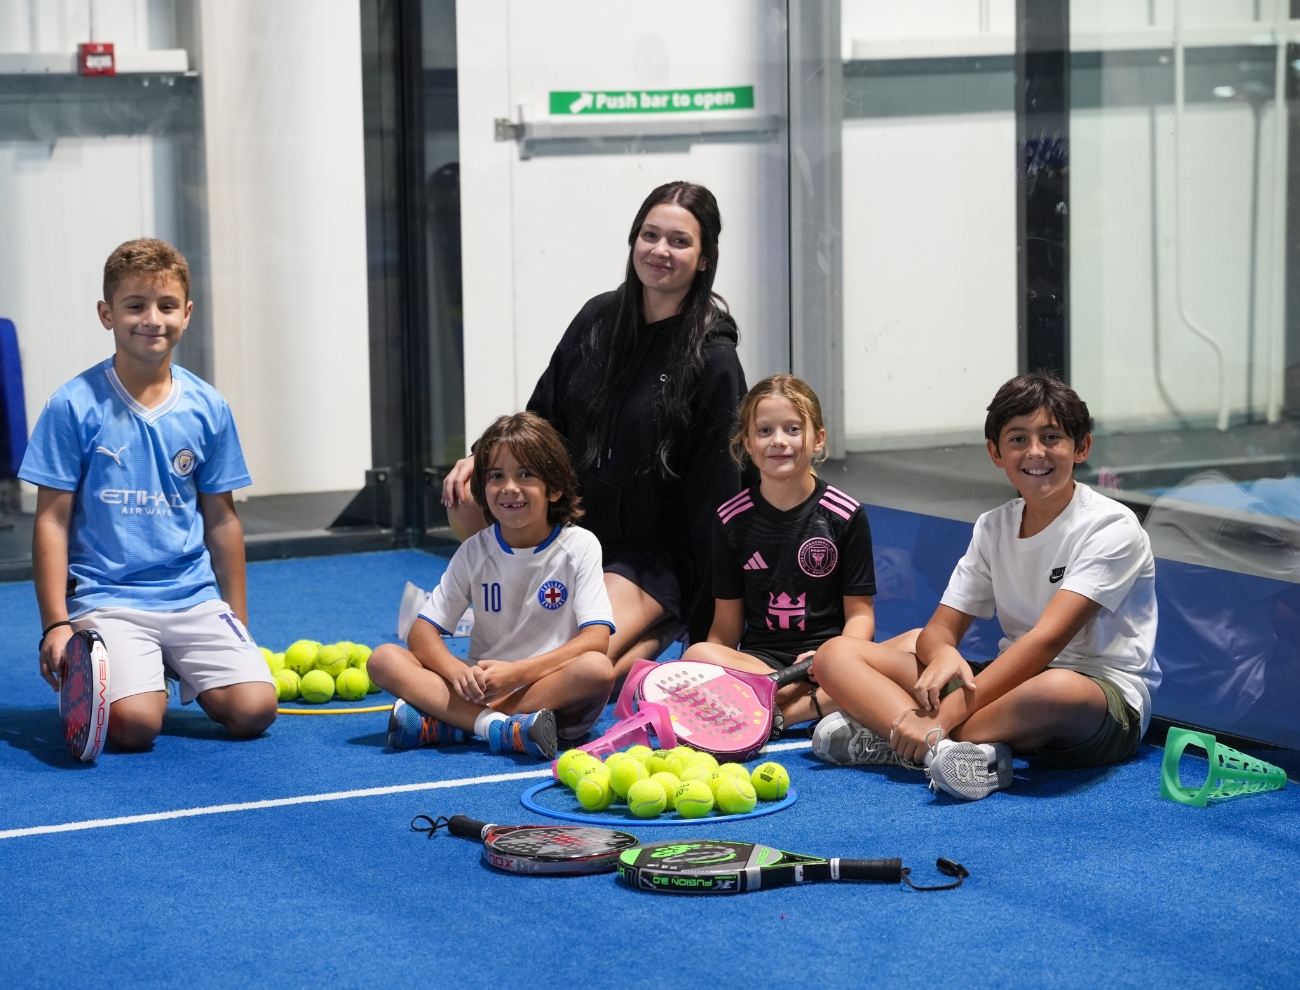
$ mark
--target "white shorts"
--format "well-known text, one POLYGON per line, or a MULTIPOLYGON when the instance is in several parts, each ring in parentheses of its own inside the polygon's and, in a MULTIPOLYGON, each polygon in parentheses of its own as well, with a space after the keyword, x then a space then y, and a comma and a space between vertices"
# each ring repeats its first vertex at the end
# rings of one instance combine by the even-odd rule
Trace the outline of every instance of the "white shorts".
POLYGON ((137 694, 167 690, 166 676, 179 679, 182 703, 187 704, 204 691, 238 683, 263 682, 274 685, 274 680, 260 651, 227 602, 216 600, 173 611, 150 611, 115 607, 97 608, 73 620, 73 630, 94 629, 103 638, 109 658, 109 703, 137 694))

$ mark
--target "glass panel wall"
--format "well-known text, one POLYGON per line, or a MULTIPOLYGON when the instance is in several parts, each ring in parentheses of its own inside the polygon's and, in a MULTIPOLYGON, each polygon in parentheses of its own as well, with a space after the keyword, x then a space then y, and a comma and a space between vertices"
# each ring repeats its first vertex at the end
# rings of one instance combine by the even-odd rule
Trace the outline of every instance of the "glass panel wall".
POLYGON ((1143 514, 1157 556, 1160 627, 1157 654, 1166 678, 1156 701, 1157 713, 1255 738, 1300 745, 1293 704, 1300 686, 1300 434, 1294 425, 1300 352, 1296 345, 1297 299, 1288 293, 1297 242, 1295 117, 1285 98, 1296 89, 1295 27, 1288 2, 1164 0, 1153 3, 1076 3, 1071 6, 1070 233, 1071 377, 1097 418, 1097 440, 1083 477, 1143 514))
MULTIPOLYGON (((145 0, 16 0, 0 4, 0 316, 11 321, 21 363, 22 411, 30 430, 52 391, 113 352, 111 338, 95 317, 104 260, 117 244, 141 236, 165 238, 187 255, 193 277, 194 318, 176 354, 176 362, 218 387, 233 409, 254 484, 236 496, 251 545, 306 531, 322 534, 363 483, 371 452, 367 368, 366 256, 359 22, 356 2, 145 0), (79 43, 111 44, 116 75, 82 75, 76 70, 79 43)), ((7 494, 0 505, 0 559, 25 569, 34 492, 0 480, 7 494)))

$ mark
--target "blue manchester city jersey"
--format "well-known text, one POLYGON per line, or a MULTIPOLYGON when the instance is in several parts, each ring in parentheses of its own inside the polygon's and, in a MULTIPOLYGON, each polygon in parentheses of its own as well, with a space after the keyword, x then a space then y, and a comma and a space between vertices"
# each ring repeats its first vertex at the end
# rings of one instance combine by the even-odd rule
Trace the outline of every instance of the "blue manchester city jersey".
POLYGON ((251 484, 229 406, 216 390, 191 373, 173 365, 171 395, 159 406, 147 410, 121 385, 110 358, 67 383, 50 398, 36 425, 18 476, 33 484, 76 493, 69 542, 69 615, 73 618, 94 608, 114 606, 158 611, 180 609, 220 597, 204 538, 204 524, 197 495, 222 493, 251 484))

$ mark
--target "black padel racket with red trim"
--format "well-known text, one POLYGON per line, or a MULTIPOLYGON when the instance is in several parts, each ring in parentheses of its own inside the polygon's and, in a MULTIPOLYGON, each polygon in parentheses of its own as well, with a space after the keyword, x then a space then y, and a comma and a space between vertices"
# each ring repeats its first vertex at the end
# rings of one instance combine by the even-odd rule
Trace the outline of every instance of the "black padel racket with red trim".
POLYGON ((918 890, 950 889, 959 886, 969 873, 961 865, 942 858, 936 862, 941 872, 957 878, 955 883, 929 887, 916 887, 900 859, 861 860, 817 857, 785 852, 761 844, 724 840, 686 840, 648 844, 621 853, 618 868, 619 878, 637 890, 697 894, 735 894, 808 882, 853 880, 895 884, 904 882, 918 890))
POLYGON ((639 845, 639 840, 629 833, 596 827, 536 825, 503 826, 484 823, 461 815, 434 819, 422 814, 410 823, 413 830, 426 832, 431 837, 442 826, 454 835, 483 842, 483 861, 492 867, 514 873, 534 875, 568 875, 610 872, 617 868, 619 854, 639 845))
POLYGON ((59 696, 59 709, 66 744, 71 757, 84 762, 93 762, 101 751, 106 738, 109 714, 109 670, 107 650, 101 637, 94 630, 84 630, 74 634, 67 643, 62 655, 63 667, 59 696))

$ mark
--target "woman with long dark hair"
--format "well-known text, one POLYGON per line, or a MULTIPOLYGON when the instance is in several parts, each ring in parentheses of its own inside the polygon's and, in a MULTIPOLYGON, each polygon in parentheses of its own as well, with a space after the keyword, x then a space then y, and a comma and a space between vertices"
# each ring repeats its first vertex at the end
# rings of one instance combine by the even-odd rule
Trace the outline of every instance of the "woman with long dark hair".
MULTIPOLYGON (((578 469, 585 516, 580 524, 592 530, 602 543, 606 584, 617 628, 609 649, 620 677, 637 657, 654 657, 689 628, 692 639, 705 639, 713 613, 709 572, 712 512, 741 488, 739 469, 728 453, 729 434, 746 385, 736 350, 738 332, 722 298, 713 292, 721 219, 714 196, 704 187, 681 181, 658 186, 642 204, 631 227, 625 279, 620 288, 589 300, 571 322, 528 403, 528 409, 549 419, 566 439, 578 469)), ((444 481, 443 498, 452 526, 463 539, 487 524, 467 489, 472 459, 460 460, 444 481)))

